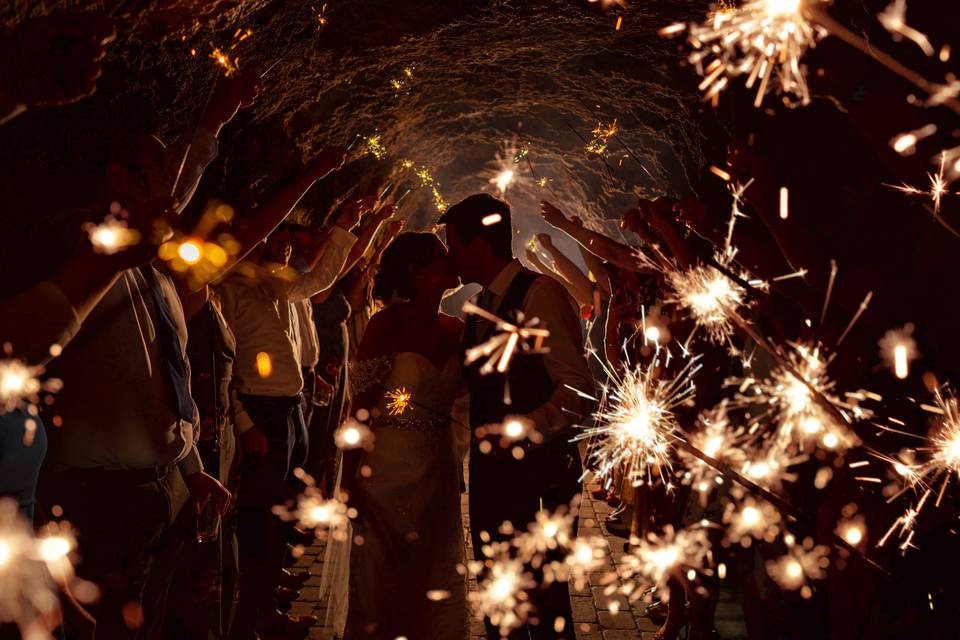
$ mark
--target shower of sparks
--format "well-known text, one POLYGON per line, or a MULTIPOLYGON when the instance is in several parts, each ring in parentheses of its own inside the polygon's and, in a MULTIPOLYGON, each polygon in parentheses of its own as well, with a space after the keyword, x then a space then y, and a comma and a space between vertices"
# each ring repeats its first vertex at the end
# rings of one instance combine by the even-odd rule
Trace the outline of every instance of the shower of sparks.
POLYGON ((934 507, 939 507, 947 488, 954 476, 960 477, 960 410, 956 396, 950 390, 937 388, 934 392, 934 405, 921 405, 922 409, 937 416, 934 422, 933 432, 926 445, 919 450, 928 453, 930 457, 924 462, 917 462, 889 459, 903 483, 903 488, 892 496, 888 501, 892 501, 908 490, 920 493, 920 499, 908 508, 890 527, 877 544, 878 548, 885 545, 895 532, 900 540, 899 549, 904 552, 911 546, 916 521, 922 510, 933 496, 934 507))
POLYGON ((525 590, 538 586, 522 561, 510 556, 510 544, 506 542, 484 544, 482 552, 487 562, 476 561, 468 563, 468 571, 477 578, 477 590, 469 593, 468 598, 478 619, 487 617, 494 626, 498 627, 501 635, 505 637, 513 630, 522 626, 534 610, 525 590))
POLYGON ((127 222, 111 214, 106 217, 101 224, 86 223, 83 228, 87 232, 90 243, 97 253, 112 255, 138 243, 142 237, 137 230, 128 228, 127 222))
POLYGON ((17 359, 1 359, 0 364, 0 408, 4 412, 14 411, 25 403, 32 404, 37 402, 39 394, 44 387, 39 378, 43 368, 30 366, 17 359))
POLYGON ((49 638, 45 618, 57 615, 60 607, 56 584, 68 586, 78 598, 86 602, 91 600, 96 589, 90 584, 75 579, 70 555, 77 544, 68 523, 52 523, 40 531, 38 536, 34 536, 30 525, 20 514, 17 501, 3 497, 0 501, 0 622, 16 625, 24 638, 49 638))
POLYGON ((757 407, 760 411, 753 417, 754 425, 771 421, 777 426, 777 436, 781 444, 795 443, 802 449, 809 449, 813 444, 829 451, 842 452, 859 443, 859 439, 849 426, 853 419, 868 418, 872 413, 858 405, 842 400, 834 394, 835 382, 829 377, 827 369, 832 357, 825 357, 819 345, 813 346, 797 343, 788 343, 790 349, 785 351, 785 361, 789 366, 781 365, 775 368, 766 379, 744 378, 740 384, 740 391, 734 399, 741 406, 757 407), (826 402, 833 406, 834 411, 825 407, 826 402), (845 421, 838 419, 837 414, 842 415, 845 421))
POLYGON ((387 151, 382 142, 382 136, 378 133, 374 133, 374 134, 365 138, 366 146, 366 153, 378 160, 381 160, 386 157, 387 151))
POLYGON ((894 0, 884 11, 878 14, 877 18, 883 27, 892 34, 895 41, 899 41, 906 38, 915 43, 928 57, 934 57, 935 51, 927 36, 906 24, 906 15, 907 9, 906 0, 894 0))
POLYGON ((359 448, 370 449, 374 443, 375 437, 371 429, 361 422, 349 416, 344 422, 334 433, 334 441, 338 448, 345 450, 355 449, 359 448))
POLYGON ((885 185, 901 192, 909 196, 915 196, 928 197, 932 202, 935 215, 939 214, 943 195, 949 195, 948 184, 945 178, 945 170, 946 154, 942 151, 940 155, 939 171, 935 173, 932 172, 928 173, 929 185, 928 189, 924 190, 904 183, 900 185, 885 185))
POLYGON ((890 140, 890 145, 896 152, 902 156, 908 156, 913 155, 916 151, 916 144, 920 141, 936 133, 938 127, 934 124, 930 123, 920 128, 907 132, 899 134, 890 140))
POLYGON ((403 69, 403 76, 399 78, 390 79, 390 83, 396 94, 399 95, 409 88, 409 83, 412 79, 414 75, 414 67, 410 66, 403 69))
POLYGON ((585 145, 585 150, 589 153, 601 156, 605 156, 608 149, 608 142, 610 138, 615 136, 619 130, 616 119, 610 123, 598 122, 597 126, 592 130, 592 139, 585 145))
POLYGON ((919 352, 916 341, 913 337, 914 324, 908 323, 901 328, 888 330, 878 342, 880 349, 881 356, 889 368, 898 379, 905 379, 909 376, 909 364, 919 356, 919 352))
POLYGON ((829 548, 822 545, 814 545, 812 538, 806 538, 801 545, 788 544, 788 553, 775 560, 771 560, 766 563, 767 574, 783 589, 792 591, 799 590, 802 597, 806 599, 811 598, 813 591, 808 582, 823 579, 829 566, 829 548))
POLYGON ((336 498, 325 499, 316 485, 314 479, 300 468, 296 468, 293 474, 306 485, 305 489, 296 499, 295 505, 292 509, 285 505, 276 505, 272 507, 272 512, 284 521, 294 521, 305 529, 313 529, 318 539, 332 538, 339 541, 346 541, 348 537, 350 519, 357 517, 357 511, 336 498))
MULTIPOLYGON (((744 454, 737 446, 743 435, 743 429, 732 427, 727 414, 727 405, 724 401, 716 407, 698 418, 699 429, 686 437, 690 445, 708 456, 722 462, 732 463, 741 462, 744 454)), ((722 480, 722 476, 715 468, 684 449, 679 449, 678 454, 686 469, 682 479, 684 483, 690 486, 700 494, 702 501, 722 480)))
POLYGON ((669 36, 687 30, 689 43, 694 50, 688 58, 703 79, 699 87, 705 94, 705 99, 712 99, 727 87, 731 79, 746 75, 746 88, 757 86, 755 105, 759 107, 768 91, 775 87, 784 97, 785 101, 798 101, 802 104, 810 103, 810 95, 805 75, 806 70, 801 61, 807 50, 815 45, 826 33, 824 29, 812 23, 803 12, 803 0, 749 0, 738 7, 714 12, 706 23, 686 26, 679 24, 671 25, 659 31, 662 36, 669 36))
POLYGON ((744 547, 751 546, 753 539, 761 540, 772 544, 780 530, 781 520, 780 514, 772 505, 765 501, 746 496, 738 504, 733 502, 728 503, 722 520, 727 527, 725 533, 725 541, 730 544, 739 544, 744 547))
POLYGON ((509 368, 512 359, 518 350, 527 353, 543 353, 543 342, 550 334, 548 330, 539 328, 539 318, 525 319, 522 312, 518 312, 517 323, 510 323, 468 301, 463 306, 463 313, 477 315, 482 319, 495 325, 495 331, 488 340, 467 350, 464 363, 468 366, 484 357, 486 361, 480 368, 481 376, 494 372, 505 373, 509 368))
POLYGON ((547 187, 549 183, 549 179, 545 177, 541 177, 536 180, 536 182, 537 186, 543 188, 547 187))
POLYGON ((637 486, 653 480, 655 473, 667 484, 671 465, 669 454, 679 427, 674 412, 677 407, 691 402, 695 393, 693 377, 699 369, 698 357, 693 357, 671 378, 658 376, 660 364, 655 358, 645 369, 642 365, 628 366, 623 374, 607 370, 608 381, 601 386, 602 392, 598 409, 594 415, 595 426, 584 428, 575 440, 588 439, 595 442, 589 454, 589 466, 599 478, 609 477, 616 471, 624 468, 624 477, 637 486))
POLYGON ((401 415, 406 412, 410 405, 412 400, 412 395, 402 386, 398 388, 390 391, 385 394, 385 398, 387 401, 386 407, 390 415, 397 416, 401 415))
POLYGON ((669 597, 668 580, 672 577, 683 580, 690 571, 699 572, 707 568, 710 546, 705 528, 700 527, 688 528, 675 531, 672 526, 666 525, 661 536, 649 532, 645 538, 631 540, 632 548, 629 553, 623 557, 619 572, 621 580, 625 583, 623 589, 625 595, 634 600, 638 599, 644 592, 640 585, 646 586, 652 584, 661 600, 668 601, 669 597))
POLYGON ((666 272, 667 282, 674 293, 665 302, 679 305, 688 310, 696 325, 705 330, 709 340, 716 344, 721 344, 729 340, 734 331, 734 327, 731 317, 737 314, 744 302, 745 290, 731 279, 712 266, 696 266, 683 271, 670 271, 666 272))
POLYGON ((806 455, 792 455, 782 446, 778 446, 776 443, 761 450, 751 452, 741 468, 742 474, 748 479, 761 487, 774 492, 782 491, 784 482, 794 482, 797 478, 797 474, 789 471, 790 467, 801 463, 808 459, 806 455))

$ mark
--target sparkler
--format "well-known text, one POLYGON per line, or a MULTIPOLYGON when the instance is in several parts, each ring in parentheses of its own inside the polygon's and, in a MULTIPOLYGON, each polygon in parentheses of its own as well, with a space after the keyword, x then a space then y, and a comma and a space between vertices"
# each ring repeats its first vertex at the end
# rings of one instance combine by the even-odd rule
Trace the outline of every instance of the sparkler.
POLYGON ((576 538, 569 547, 568 552, 562 563, 552 563, 545 568, 545 581, 566 581, 572 583, 577 591, 584 589, 589 580, 589 574, 597 572, 604 566, 607 546, 606 541, 602 536, 590 536, 576 538))
POLYGON ((487 179, 489 184, 494 185, 502 197, 511 186, 521 187, 529 184, 529 179, 520 172, 517 165, 527 157, 529 151, 526 147, 518 148, 515 137, 514 140, 504 142, 501 148, 495 155, 495 159, 489 163, 483 174, 487 179))
POLYGON ((592 439, 595 444, 589 455, 592 467, 599 478, 609 477, 618 468, 626 468, 625 474, 636 486, 652 481, 655 473, 666 482, 671 466, 669 455, 679 427, 674 412, 677 407, 692 401, 695 391, 693 377, 700 367, 697 363, 698 357, 693 357, 672 377, 658 378, 655 372, 660 364, 654 359, 645 369, 642 365, 628 366, 622 374, 607 370, 608 380, 603 386, 598 410, 594 415, 595 425, 582 430, 574 440, 592 439))
POLYGON ((83 228, 87 232, 90 243, 96 252, 108 255, 112 255, 138 243, 142 237, 136 229, 130 229, 123 218, 128 213, 120 207, 119 203, 113 202, 111 206, 111 211, 101 224, 86 223, 83 228))
POLYGON ((916 341, 912 336, 915 327, 912 323, 908 323, 901 328, 888 330, 878 342, 881 355, 887 365, 897 378, 906 379, 909 374, 909 364, 918 357, 919 353, 916 341))
POLYGON ((677 304, 687 309, 696 326, 705 330, 708 338, 712 343, 721 344, 728 341, 734 330, 732 319, 744 303, 746 290, 713 266, 696 266, 683 271, 670 271, 666 272, 667 282, 674 293, 664 302, 677 304))
POLYGON ((316 485, 314 479, 301 468, 296 468, 293 474, 307 486, 297 498, 293 510, 284 505, 276 505, 272 507, 272 512, 284 521, 295 521, 305 529, 314 529, 318 539, 325 540, 329 537, 341 542, 348 539, 349 521, 358 515, 357 511, 337 498, 325 499, 316 485))
POLYGON ((822 545, 815 546, 811 538, 804 539, 802 545, 791 544, 792 537, 788 537, 788 553, 776 560, 767 561, 766 567, 768 575, 783 589, 792 591, 799 589, 802 597, 808 600, 812 595, 814 590, 808 585, 810 581, 824 579, 825 571, 829 564, 829 548, 822 545))
POLYGON ((543 342, 550 334, 548 330, 539 328, 539 318, 527 319, 518 311, 516 324, 508 322, 468 301, 463 306, 464 313, 476 315, 495 325, 495 333, 486 341, 467 350, 465 354, 465 365, 469 365, 482 358, 488 358, 480 369, 481 375, 487 375, 495 370, 499 373, 505 373, 509 368, 512 359, 518 350, 525 353, 544 353, 543 342))
POLYGON ((335 443, 340 449, 347 450, 361 448, 368 450, 372 448, 375 438, 374 433, 363 423, 351 417, 349 417, 334 433, 334 439, 335 443))
POLYGON ((878 542, 877 547, 884 546, 895 532, 900 540, 899 547, 903 553, 911 546, 916 521, 922 510, 936 490, 934 506, 939 507, 951 479, 955 476, 960 477, 960 410, 956 396, 950 390, 935 388, 933 392, 934 405, 923 404, 920 408, 935 415, 934 432, 927 445, 919 450, 930 453, 926 462, 915 463, 889 459, 904 483, 903 488, 888 499, 892 502, 908 489, 921 492, 919 500, 908 508, 890 527, 878 542))
POLYGON ((661 600, 669 601, 668 581, 672 576, 681 580, 688 571, 699 572, 706 568, 710 548, 705 529, 700 527, 682 529, 675 531, 672 526, 667 525, 660 536, 650 532, 644 539, 634 539, 630 542, 634 545, 628 555, 624 556, 619 572, 620 578, 626 582, 621 591, 632 600, 639 599, 645 590, 636 588, 637 582, 651 583, 661 600))
POLYGON ((830 451, 844 451, 859 443, 859 439, 849 426, 854 418, 861 419, 872 415, 869 411, 855 404, 842 400, 834 394, 835 383, 828 375, 827 368, 833 356, 825 357, 819 345, 812 346, 799 343, 788 343, 790 348, 781 364, 771 372, 769 377, 761 380, 749 377, 741 381, 740 392, 734 400, 742 406, 754 406, 762 410, 753 418, 755 425, 770 419, 777 425, 780 443, 794 442, 803 450, 814 444, 830 451))
POLYGON ((366 144, 366 153, 378 160, 382 160, 387 155, 387 151, 382 142, 382 136, 376 132, 374 134, 365 138, 366 144))
POLYGON ((576 516, 575 512, 562 509, 552 513, 542 510, 538 511, 533 522, 528 525, 528 531, 521 535, 514 537, 512 543, 517 548, 519 560, 539 566, 546 552, 568 547, 573 539, 573 524, 576 516))
POLYGON ((535 588, 537 584, 520 559, 509 557, 510 542, 484 544, 482 551, 483 556, 488 559, 486 563, 478 561, 468 563, 467 567, 471 574, 479 577, 477 591, 469 592, 468 599, 474 608, 477 619, 487 617, 493 625, 498 627, 502 636, 506 637, 511 631, 523 625, 534 610, 525 590, 535 588))
POLYGON ((605 156, 607 152, 609 138, 616 136, 619 129, 615 118, 612 122, 605 124, 601 121, 597 125, 592 131, 593 138, 585 145, 585 150, 589 153, 601 156, 605 156))
POLYGON ((385 399, 388 401, 386 406, 390 415, 396 416, 401 415, 409 408, 412 400, 412 395, 402 386, 398 388, 390 391, 385 394, 385 399))
POLYGON ((928 56, 933 57, 934 50, 927 36, 906 24, 906 0, 895 0, 883 10, 877 17, 882 26, 893 35, 893 40, 898 41, 906 38, 914 42, 928 56))
POLYGON ((233 256, 239 253, 240 245, 229 233, 222 233, 214 240, 206 240, 198 235, 178 237, 163 243, 158 249, 158 257, 165 261, 173 271, 189 274, 192 285, 208 284, 217 277, 233 256))
POLYGON ((884 185, 910 196, 915 196, 928 197, 932 202, 934 216, 939 214, 943 195, 949 195, 948 184, 944 177, 945 169, 946 154, 942 151, 940 155, 939 171, 935 173, 932 172, 928 173, 929 185, 928 189, 924 190, 904 183, 900 185, 884 185))
MULTIPOLYGON (((730 463, 739 461, 742 465, 743 452, 738 446, 744 429, 732 427, 727 414, 727 404, 725 400, 697 419, 702 428, 687 437, 689 445, 714 460, 730 463)), ((689 485, 700 494, 701 501, 705 506, 707 497, 712 489, 723 481, 723 475, 718 470, 700 458, 693 455, 685 449, 679 449, 678 454, 686 469, 683 478, 684 483, 689 485)))
POLYGON ((722 521, 728 526, 725 532, 725 541, 730 544, 739 544, 746 548, 751 546, 753 539, 762 540, 769 543, 773 542, 780 530, 781 517, 779 512, 769 503, 765 501, 759 501, 747 496, 738 504, 732 502, 727 505, 722 521))
POLYGON ((83 601, 87 601, 96 589, 91 584, 74 579, 70 555, 77 544, 68 523, 54 523, 44 528, 36 538, 28 522, 20 516, 18 503, 14 500, 4 497, 0 502, 0 622, 8 622, 17 626, 24 638, 50 638, 47 623, 43 618, 51 617, 59 611, 59 600, 55 584, 68 585, 83 601))

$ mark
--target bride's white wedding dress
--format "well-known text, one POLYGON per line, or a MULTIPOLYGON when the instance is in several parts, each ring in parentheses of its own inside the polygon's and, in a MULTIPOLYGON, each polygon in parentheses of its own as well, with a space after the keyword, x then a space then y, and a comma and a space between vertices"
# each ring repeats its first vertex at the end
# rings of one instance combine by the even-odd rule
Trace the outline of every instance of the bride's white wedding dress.
POLYGON ((460 505, 460 461, 456 451, 454 430, 466 427, 451 423, 451 409, 462 384, 459 357, 452 357, 441 370, 419 353, 403 352, 358 364, 355 379, 350 380, 356 391, 375 384, 386 393, 371 412, 375 439, 372 450, 363 452, 355 488, 362 493, 363 515, 353 526, 354 543, 350 553, 349 601, 345 638, 352 640, 359 638, 437 640, 468 638, 469 630, 465 579, 456 568, 464 562, 464 544, 460 505), (391 415, 387 393, 402 389, 409 393, 412 401, 401 414, 391 415))

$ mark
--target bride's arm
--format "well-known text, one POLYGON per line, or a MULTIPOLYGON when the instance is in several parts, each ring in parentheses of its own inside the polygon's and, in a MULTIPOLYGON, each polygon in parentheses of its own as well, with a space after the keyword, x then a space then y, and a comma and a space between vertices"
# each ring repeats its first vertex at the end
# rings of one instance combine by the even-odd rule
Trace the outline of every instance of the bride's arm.
MULTIPOLYGON (((382 312, 378 312, 370 320, 359 345, 356 366, 360 368, 370 367, 375 368, 375 362, 392 354, 389 339, 391 332, 382 312)), ((349 408, 349 415, 355 417, 364 410, 368 413, 377 405, 382 396, 384 390, 380 379, 372 379, 365 382, 361 380, 356 392, 350 397, 349 408)), ((341 487, 349 496, 353 491, 363 449, 344 449, 341 487)), ((372 371, 368 375, 375 378, 377 374, 372 371)))

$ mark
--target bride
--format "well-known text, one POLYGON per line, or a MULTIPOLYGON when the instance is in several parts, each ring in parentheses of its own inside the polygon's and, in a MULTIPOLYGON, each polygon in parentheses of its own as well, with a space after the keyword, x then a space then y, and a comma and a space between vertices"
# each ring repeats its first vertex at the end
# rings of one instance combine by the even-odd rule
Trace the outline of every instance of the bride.
POLYGON ((460 472, 453 429, 466 428, 451 421, 451 408, 462 387, 460 344, 463 321, 438 312, 443 293, 460 285, 443 244, 435 234, 410 232, 399 235, 384 252, 374 283, 374 296, 389 305, 371 318, 360 346, 356 370, 351 381, 353 415, 369 412, 374 441, 370 450, 355 449, 344 453, 342 488, 359 514, 354 523, 354 543, 350 553, 349 601, 345 638, 440 640, 468 638, 469 632, 465 579, 456 569, 465 559, 459 494, 460 472), (390 403, 396 392, 408 393, 411 399, 406 409, 390 403))

